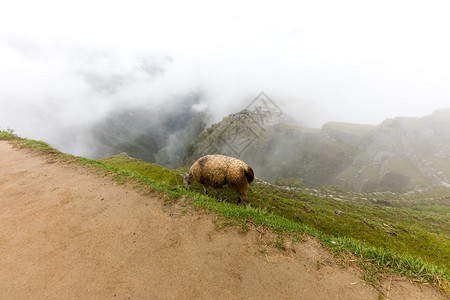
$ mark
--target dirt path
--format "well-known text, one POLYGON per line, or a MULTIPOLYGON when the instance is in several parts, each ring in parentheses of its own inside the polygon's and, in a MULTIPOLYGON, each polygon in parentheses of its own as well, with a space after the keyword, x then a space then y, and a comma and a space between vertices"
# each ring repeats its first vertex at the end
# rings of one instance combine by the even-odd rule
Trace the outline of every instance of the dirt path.
MULTIPOLYGON (((266 247, 257 231, 253 230, 243 235, 232 229, 217 231, 212 221, 213 216, 207 216, 192 212, 186 213, 176 205, 168 206, 153 196, 143 196, 131 188, 118 185, 80 166, 56 162, 27 150, 14 149, 8 142, 0 141, 0 299, 65 299, 69 298, 118 299, 293 299, 378 299, 379 291, 361 280, 360 272, 354 268, 340 268, 326 250, 312 240, 290 246, 288 252, 266 247)), ((385 293, 389 299, 440 299, 439 294, 429 286, 413 284, 406 280, 395 279, 385 283, 385 293)))

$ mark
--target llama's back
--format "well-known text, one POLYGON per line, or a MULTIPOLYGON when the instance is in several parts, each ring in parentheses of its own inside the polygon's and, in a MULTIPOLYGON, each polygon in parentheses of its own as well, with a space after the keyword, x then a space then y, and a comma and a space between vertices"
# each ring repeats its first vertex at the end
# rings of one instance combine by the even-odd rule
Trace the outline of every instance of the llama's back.
POLYGON ((217 155, 208 155, 198 159, 191 167, 191 172, 196 180, 203 185, 216 188, 220 188, 226 183, 225 178, 225 173, 227 169, 226 159, 222 158, 217 155))
POLYGON ((240 186, 242 185, 251 183, 254 178, 254 172, 246 163, 239 159, 219 154, 207 155, 198 159, 191 168, 191 170, 194 175, 196 180, 202 184, 214 187, 220 187, 226 184, 234 183, 240 186))

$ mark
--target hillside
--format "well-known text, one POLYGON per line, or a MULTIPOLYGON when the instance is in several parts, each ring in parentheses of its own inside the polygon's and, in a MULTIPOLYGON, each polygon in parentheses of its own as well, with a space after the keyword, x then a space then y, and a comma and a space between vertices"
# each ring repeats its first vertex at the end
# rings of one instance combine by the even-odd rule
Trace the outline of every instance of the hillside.
MULTIPOLYGON (((300 295, 307 298, 332 298, 343 291, 353 299, 368 298, 376 299, 377 293, 375 289, 362 282, 353 287, 351 283, 360 281, 356 268, 340 269, 331 256, 314 241, 296 246, 297 252, 284 253, 269 247, 264 255, 258 250, 265 247, 258 239, 259 234, 254 230, 243 236, 232 230, 225 232, 216 230, 210 216, 202 216, 195 212, 177 205, 169 205, 154 196, 142 196, 130 187, 119 186, 87 169, 74 165, 61 164, 47 158, 25 151, 14 150, 6 142, 0 142, 0 187, 2 211, 0 215, 0 251, 1 257, 0 280, 0 294, 3 299, 36 298, 166 298, 170 299, 219 298, 272 298, 276 296, 293 299, 300 295), (319 259, 325 263, 322 269, 316 271, 315 264, 319 259)), ((402 282, 398 287, 399 294, 408 283, 402 282)))
MULTIPOLYGON (((275 230, 299 231, 318 236, 324 235, 337 239, 353 238, 373 246, 403 254, 422 258, 427 261, 439 265, 444 263, 445 269, 450 258, 450 242, 449 238, 450 226, 447 216, 450 212, 449 199, 450 189, 445 187, 438 187, 417 193, 398 194, 388 193, 360 193, 346 192, 330 189, 312 189, 273 185, 257 178, 249 192, 252 207, 256 209, 256 213, 263 212, 270 217, 262 224, 271 224, 275 230), (280 216, 284 225, 278 224, 279 220, 271 220, 270 216, 280 216)), ((183 186, 181 178, 178 174, 184 169, 169 170, 155 164, 150 164, 122 154, 99 160, 108 165, 153 179, 157 182, 164 182, 172 186, 179 187, 183 186)), ((218 209, 228 214, 228 209, 235 210, 236 196, 226 185, 220 192, 227 200, 224 207, 218 207, 214 204, 214 210, 218 209)), ((198 184, 194 182, 190 189, 196 193, 203 194, 203 188, 198 184)), ((240 214, 246 215, 248 210, 237 208, 240 214)))
MULTIPOLYGON (((263 227, 240 227, 238 232, 232 222, 209 215, 200 214, 190 208, 190 204, 181 198, 175 202, 156 198, 154 194, 113 183, 105 170, 115 170, 111 175, 122 183, 123 176, 138 176, 95 162, 60 154, 42 142, 24 141, 16 145, 37 150, 12 148, 8 142, 0 141, 0 190, 3 212, 0 216, 0 253, 2 258, 0 272, 0 295, 7 298, 65 298, 70 297, 119 298, 254 298, 289 298, 340 299, 378 299, 380 295, 387 295, 391 299, 438 299, 442 296, 429 286, 418 286, 398 276, 387 277, 378 289, 361 281, 359 270, 351 265, 343 269, 330 254, 312 238, 304 235, 298 242, 285 240, 263 227)), ((175 172, 126 157, 108 159, 114 164, 120 163, 132 168, 139 175, 144 170, 159 174, 159 180, 140 178, 162 187, 175 172)), ((225 207, 212 199, 212 203, 225 207)))
MULTIPOLYGON (((421 188, 433 185, 446 184, 450 181, 450 134, 448 128, 450 128, 450 110, 441 110, 422 118, 407 118, 401 117, 387 120, 375 128, 366 141, 366 145, 360 144, 361 151, 349 167, 337 176, 338 180, 347 185, 365 190, 381 190, 404 191, 416 188, 421 188)), ((338 142, 342 140, 337 138, 338 142)))
POLYGON ((253 166, 259 177, 272 181, 296 181, 298 186, 314 187, 328 185, 337 185, 356 191, 384 191, 401 192, 450 183, 450 110, 441 110, 422 118, 407 118, 401 117, 387 120, 377 126, 331 122, 324 125, 320 130, 302 127, 273 114, 262 113, 257 110, 247 111, 228 116, 199 135, 186 149, 181 163, 188 165, 204 154, 213 153, 221 153, 241 158, 253 166))

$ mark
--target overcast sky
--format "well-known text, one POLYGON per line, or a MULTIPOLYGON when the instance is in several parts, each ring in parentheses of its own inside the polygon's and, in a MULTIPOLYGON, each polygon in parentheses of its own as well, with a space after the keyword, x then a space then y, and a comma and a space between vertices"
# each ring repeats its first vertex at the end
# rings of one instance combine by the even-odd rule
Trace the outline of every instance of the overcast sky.
POLYGON ((20 135, 50 139, 62 127, 80 128, 93 122, 121 105, 163 105, 175 96, 198 90, 204 91, 205 102, 197 108, 209 107, 218 119, 245 106, 263 90, 286 112, 295 116, 306 126, 320 127, 329 120, 379 125, 387 117, 428 115, 437 109, 450 106, 450 1, 442 1, 360 1, 160 1, 24 1, 3 1, 0 5, 0 128, 13 127, 20 135))

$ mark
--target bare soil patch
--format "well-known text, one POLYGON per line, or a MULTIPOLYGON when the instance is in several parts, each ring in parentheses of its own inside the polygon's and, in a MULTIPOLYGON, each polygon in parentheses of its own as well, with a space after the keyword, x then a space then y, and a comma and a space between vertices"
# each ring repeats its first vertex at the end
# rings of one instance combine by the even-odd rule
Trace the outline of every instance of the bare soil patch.
MULTIPOLYGON (((130 187, 116 184, 107 177, 101 177, 91 170, 76 164, 61 163, 28 150, 13 148, 7 141, 0 141, 0 298, 5 299, 64 299, 68 298, 117 299, 367 299, 378 299, 380 292, 362 280, 360 271, 356 267, 341 268, 327 251, 311 238, 301 243, 289 244, 286 251, 267 246, 258 231, 253 229, 242 235, 235 229, 217 230, 213 222, 214 216, 192 212, 179 205, 167 205, 155 196, 145 196, 130 187)), ((430 286, 414 284, 405 279, 389 277, 382 285, 387 299, 440 299, 444 297, 430 286)))

